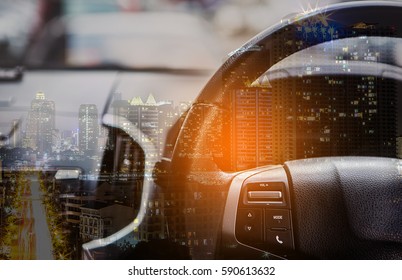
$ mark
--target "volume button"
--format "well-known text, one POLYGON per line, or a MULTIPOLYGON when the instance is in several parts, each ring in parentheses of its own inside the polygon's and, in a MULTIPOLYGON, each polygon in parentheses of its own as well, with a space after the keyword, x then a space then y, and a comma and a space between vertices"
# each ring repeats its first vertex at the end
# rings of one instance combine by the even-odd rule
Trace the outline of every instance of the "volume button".
POLYGON ((248 191, 248 197, 249 199, 262 200, 277 199, 281 199, 283 196, 281 191, 248 191))

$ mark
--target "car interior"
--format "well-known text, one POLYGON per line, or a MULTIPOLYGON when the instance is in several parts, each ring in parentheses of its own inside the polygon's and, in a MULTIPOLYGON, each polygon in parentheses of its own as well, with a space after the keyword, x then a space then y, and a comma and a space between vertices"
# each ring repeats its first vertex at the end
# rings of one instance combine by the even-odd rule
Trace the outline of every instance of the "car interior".
MULTIPOLYGON (((101 123, 96 141, 79 140, 87 145, 85 153, 66 151, 57 153, 43 150, 49 160, 40 159, 40 153, 36 153, 36 166, 21 163, 17 169, 15 161, 2 167, 12 173, 25 172, 35 182, 33 172, 40 173, 38 181, 45 182, 42 192, 64 212, 61 224, 75 249, 69 257, 81 259, 292 259, 402 259, 402 222, 400 216, 402 209, 402 69, 402 24, 400 20, 402 4, 396 2, 369 1, 341 3, 285 18, 277 24, 265 30, 231 53, 219 69, 211 76, 208 61, 193 68, 186 65, 172 69, 163 64, 156 67, 140 64, 136 69, 127 59, 120 63, 112 57, 89 57, 84 55, 100 40, 85 40, 73 46, 84 63, 77 67, 43 66, 48 56, 39 54, 44 50, 38 44, 31 54, 32 74, 28 66, 23 78, 25 90, 52 75, 52 86, 44 91, 75 92, 70 110, 61 113, 62 117, 87 122, 91 118, 101 123), (183 101, 195 87, 200 93, 191 102, 183 101), (88 113, 93 102, 100 113, 88 113), (77 104, 81 104, 80 113, 76 112, 77 104), (97 148, 88 148, 92 141, 97 148), (174 112, 172 103, 179 104, 174 112), (100 91, 95 98, 93 91, 100 91)), ((8 104, 32 113, 33 104, 40 104, 40 111, 53 106, 41 95, 36 95, 36 103, 21 105, 5 92, 16 84, 2 84, 1 114, 10 111, 8 104)), ((28 116, 3 133, 1 141, 10 145, 17 130, 34 122, 28 116)), ((26 159, 41 149, 38 143, 34 151, 23 150, 26 159)), ((64 97, 56 102, 68 105, 70 98, 64 97)), ((70 37, 64 35, 56 36, 55 43, 70 37)), ((91 131, 80 126, 80 131, 91 131)))

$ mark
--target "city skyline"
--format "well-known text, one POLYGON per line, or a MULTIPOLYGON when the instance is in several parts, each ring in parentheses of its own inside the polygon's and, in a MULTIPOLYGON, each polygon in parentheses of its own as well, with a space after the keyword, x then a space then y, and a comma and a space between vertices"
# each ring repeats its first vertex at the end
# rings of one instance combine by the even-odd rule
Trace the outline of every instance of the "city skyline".
MULTIPOLYGON (((74 125, 68 129, 60 129, 56 126, 58 119, 57 103, 47 97, 44 92, 37 92, 33 100, 24 122, 22 126, 19 120, 14 119, 10 121, 12 128, 18 123, 19 127, 14 133, 8 142, 11 147, 24 147, 43 152, 51 152, 50 148, 55 149, 55 145, 60 146, 61 142, 72 149, 77 149, 82 151, 90 149, 89 145, 93 147, 101 145, 97 142, 104 136, 104 129, 101 124, 101 118, 99 115, 99 109, 96 104, 83 104, 77 105, 77 113, 71 113, 71 117, 75 114, 74 125)), ((156 101, 153 94, 149 94, 145 103, 140 96, 135 96, 130 99, 124 100, 117 100, 121 105, 135 107, 154 107, 154 118, 155 124, 162 129, 164 133, 184 111, 183 108, 188 109, 188 105, 184 106, 182 105, 191 103, 189 102, 181 101, 176 107, 172 101, 156 101), (161 113, 165 118, 157 116, 161 113)), ((163 141, 158 138, 159 133, 154 132, 151 138, 155 138, 156 143, 159 148, 163 141)), ((141 125, 141 129, 147 130, 146 126, 151 123, 141 125)), ((151 132, 148 128, 147 135, 151 132)), ((132 114, 126 117, 132 118, 132 114)), ((138 119, 135 125, 139 124, 138 119)), ((117 98, 120 95, 116 94, 117 98)))

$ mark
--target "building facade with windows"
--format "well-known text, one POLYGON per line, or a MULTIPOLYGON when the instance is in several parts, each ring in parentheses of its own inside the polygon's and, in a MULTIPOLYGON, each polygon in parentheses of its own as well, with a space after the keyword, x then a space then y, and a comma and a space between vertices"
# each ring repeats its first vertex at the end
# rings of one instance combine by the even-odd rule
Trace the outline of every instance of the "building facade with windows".
POLYGON ((129 207, 117 204, 109 205, 103 202, 95 201, 81 207, 80 224, 80 237, 84 242, 109 236, 131 223, 134 218, 134 210, 129 207))
POLYGON ((31 105, 28 116, 26 131, 24 142, 24 146, 39 151, 40 153, 51 152, 53 145, 53 135, 55 128, 55 102, 47 99, 43 92, 37 92, 34 100, 32 100, 31 105))

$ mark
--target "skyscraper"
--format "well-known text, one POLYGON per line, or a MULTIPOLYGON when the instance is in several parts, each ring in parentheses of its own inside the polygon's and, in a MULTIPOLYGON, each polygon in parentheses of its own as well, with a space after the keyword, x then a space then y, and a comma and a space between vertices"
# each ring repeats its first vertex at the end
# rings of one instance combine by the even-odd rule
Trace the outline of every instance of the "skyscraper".
POLYGON ((395 81, 371 76, 356 76, 348 77, 340 75, 288 79, 288 86, 278 87, 275 93, 274 110, 274 129, 273 146, 277 148, 274 152, 274 156, 277 162, 295 159, 315 157, 336 156, 372 156, 395 157, 396 152, 396 124, 395 120, 396 114, 395 107, 397 91, 395 81))
POLYGON ((114 114, 125 118, 130 121, 131 125, 132 125, 138 128, 138 135, 135 135, 136 140, 140 143, 150 143, 153 149, 146 152, 149 157, 158 157, 159 153, 159 139, 160 135, 159 130, 159 104, 157 104, 152 94, 151 93, 148 97, 146 102, 144 103, 140 97, 135 97, 128 101, 118 100, 114 101, 113 105, 114 109, 114 114))
POLYGON ((98 120, 98 112, 97 108, 95 104, 81 104, 79 110, 79 150, 83 153, 89 151, 95 151, 98 146, 99 127, 98 120))
POLYGON ((38 151, 42 153, 50 152, 52 150, 53 142, 53 137, 52 135, 55 128, 55 105, 54 101, 48 100, 43 92, 38 92, 35 97, 35 98, 31 103, 31 107, 28 116, 27 126, 25 138, 25 146, 33 149, 38 151))
MULTIPOLYGON (((276 164, 291 160, 315 157, 338 156, 371 156, 396 157, 396 107, 398 88, 395 80, 363 73, 362 69, 367 65, 387 60, 387 47, 377 43, 377 39, 364 36, 323 44, 305 51, 296 52, 301 48, 324 40, 329 33, 322 34, 323 38, 316 38, 301 27, 294 30, 290 28, 273 37, 268 60, 279 63, 273 66, 273 70, 262 76, 249 86, 245 77, 243 85, 238 85, 230 92, 232 108, 231 140, 232 154, 231 165, 233 170, 242 170, 261 165, 262 161, 258 155, 260 150, 267 161, 276 164), (274 78, 269 73, 289 73, 295 69, 301 69, 294 75, 288 75, 282 78, 274 78), (331 64, 326 66, 320 58, 325 57, 330 58, 331 64), (259 127, 266 122, 270 126, 263 130, 259 127), (261 94, 265 90, 270 92, 264 99, 261 94), (259 108, 264 108, 264 114, 260 116, 259 108), (326 67, 331 67, 331 71, 322 71, 326 67)), ((393 29, 378 28, 374 25, 359 24, 345 29, 344 32, 357 35, 366 32, 374 36, 393 36, 393 29)), ((338 36, 336 29, 331 37, 338 36)))
POLYGON ((13 122, 12 123, 11 125, 14 129, 15 127, 14 134, 13 132, 11 143, 8 143, 14 148, 15 148, 20 144, 21 136, 21 129, 18 128, 20 123, 20 121, 19 119, 15 119, 11 121, 13 122))
POLYGON ((172 149, 171 144, 166 142, 167 134, 174 124, 176 120, 179 116, 177 112, 174 108, 173 105, 173 101, 167 101, 165 102, 161 102, 158 107, 158 115, 159 121, 158 119, 159 137, 158 145, 159 147, 159 156, 161 157, 163 154, 164 150, 168 149, 172 149), (167 144, 170 147, 166 147, 167 144))
POLYGON ((272 152, 272 108, 271 101, 272 95, 268 88, 247 88, 239 89, 233 92, 231 103, 232 105, 232 113, 233 123, 231 132, 233 141, 232 148, 232 153, 233 157, 232 164, 232 169, 241 170, 271 164, 273 163, 272 152))

